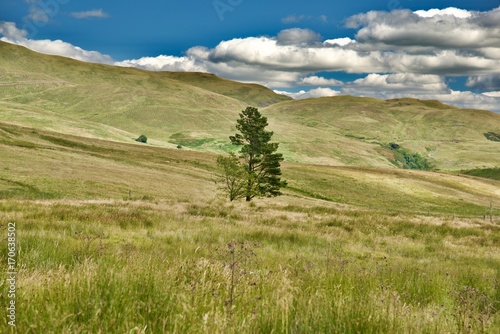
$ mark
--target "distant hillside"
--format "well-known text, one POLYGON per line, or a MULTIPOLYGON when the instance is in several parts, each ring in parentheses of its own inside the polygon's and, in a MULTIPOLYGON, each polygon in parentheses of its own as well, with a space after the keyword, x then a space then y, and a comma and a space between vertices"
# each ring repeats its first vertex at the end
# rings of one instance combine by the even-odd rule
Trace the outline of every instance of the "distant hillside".
POLYGON ((344 166, 383 167, 396 168, 394 153, 389 144, 396 144, 412 152, 417 152, 432 162, 438 169, 457 170, 500 167, 500 143, 489 140, 483 134, 491 132, 500 133, 500 115, 488 111, 461 109, 445 105, 438 101, 423 101, 412 99, 383 100, 347 96, 299 100, 291 100, 262 86, 235 82, 204 73, 151 72, 137 69, 87 63, 61 57, 40 54, 19 46, 0 42, 0 121, 67 134, 132 143, 141 134, 147 135, 149 145, 182 148, 203 151, 221 152, 231 150, 227 137, 234 132, 238 113, 248 105, 260 106, 265 115, 287 161, 344 166))
POLYGON ((74 133, 123 141, 123 135, 116 135, 117 129, 132 134, 127 140, 144 133, 158 144, 172 144, 197 142, 201 139, 216 146, 216 138, 225 138, 233 125, 238 113, 249 104, 264 105, 290 99, 262 86, 238 83, 201 73, 176 74, 165 72, 152 72, 137 69, 87 63, 61 57, 40 54, 12 44, 0 42, 0 108, 2 119, 28 126, 43 127, 65 133, 74 133), (79 130, 75 129, 79 123, 83 126, 79 130), (73 123, 69 129, 67 123, 73 123))
POLYGON ((158 144, 178 144, 170 136, 191 140, 222 137, 231 127, 239 111, 247 106, 246 102, 199 88, 171 78, 160 72, 150 72, 136 69, 86 63, 66 58, 39 54, 18 46, 0 42, 0 108, 2 120, 29 126, 45 128, 65 133, 74 133, 107 139, 124 140, 123 136, 115 134, 118 130, 131 134, 130 141, 136 136, 145 134, 158 144), (72 123, 72 127, 68 128, 68 123, 72 123))
POLYGON ((483 166, 492 167, 500 165, 500 143, 487 140, 483 133, 500 129, 500 114, 482 110, 461 109, 443 104, 437 101, 423 101, 409 98, 384 101, 379 99, 344 96, 325 98, 309 99, 275 104, 264 109, 265 114, 270 118, 287 150, 303 153, 303 160, 318 163, 324 162, 332 164, 380 166, 389 164, 395 153, 388 147, 391 142, 421 154, 433 161, 438 168, 455 170, 483 166))
POLYGON ((274 104, 283 101, 292 100, 290 97, 277 94, 267 88, 260 85, 235 82, 218 77, 216 75, 208 73, 180 72, 163 72, 165 76, 176 80, 223 95, 243 101, 253 106, 262 107, 274 104))

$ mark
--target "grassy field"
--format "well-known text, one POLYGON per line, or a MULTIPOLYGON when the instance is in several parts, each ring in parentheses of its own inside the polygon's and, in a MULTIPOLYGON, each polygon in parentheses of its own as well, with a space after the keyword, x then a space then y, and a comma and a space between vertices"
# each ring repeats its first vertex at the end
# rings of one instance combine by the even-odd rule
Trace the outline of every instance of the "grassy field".
MULTIPOLYGON (((17 246, 17 332, 26 333, 336 333, 500 333, 500 227, 495 207, 493 223, 482 216, 489 211, 489 200, 500 203, 500 181, 445 173, 384 169, 341 167, 285 163, 282 170, 290 185, 281 198, 231 203, 219 196, 214 181, 216 155, 183 149, 174 149, 93 139, 0 123, 0 197, 1 227, 6 234, 7 222, 16 222, 17 246)), ((0 259, 2 276, 7 272, 7 241, 0 243, 0 259)), ((0 332, 15 333, 2 316, 0 332)), ((2 306, 9 302, 5 293, 0 296, 2 306)), ((6 280, 2 277, 2 289, 7 289, 6 280)))
MULTIPOLYGON (((202 201, 42 200, 38 201, 4 200, 0 202, 4 222, 16 221, 19 252, 17 331, 24 333, 271 333, 500 333, 500 227, 477 219, 430 217, 365 210, 357 210, 311 201, 285 198, 253 204, 202 201)), ((0 328, 3 333, 12 332, 3 316, 0 328)), ((2 264, 6 262, 6 247, 4 242, 0 248, 2 264)), ((2 304, 6 305, 6 297, 2 294, 2 304)))
MULTIPOLYGON (((4 157, 0 162, 0 198, 35 199, 122 199, 130 195, 134 198, 164 198, 180 200, 197 199, 212 200, 217 197, 217 186, 215 182, 215 155, 187 149, 168 149, 138 143, 130 144, 93 139, 22 127, 0 122, 0 148, 4 157)), ((289 197, 308 198, 353 206, 357 208, 377 209, 393 212, 408 212, 422 214, 441 214, 480 217, 489 210, 490 199, 500 202, 500 181, 460 176, 455 174, 394 169, 339 167, 285 163, 282 169, 290 186, 285 191, 289 197)))

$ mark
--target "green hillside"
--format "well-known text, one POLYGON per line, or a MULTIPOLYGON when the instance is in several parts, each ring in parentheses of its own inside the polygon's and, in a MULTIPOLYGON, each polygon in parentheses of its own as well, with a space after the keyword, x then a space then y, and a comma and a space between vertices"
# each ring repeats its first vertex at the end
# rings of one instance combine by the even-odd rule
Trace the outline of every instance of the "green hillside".
POLYGON ((480 168, 493 168, 500 165, 499 143, 487 140, 483 133, 500 132, 500 114, 478 110, 464 110, 445 105, 437 101, 422 101, 411 99, 383 100, 345 96, 294 101, 258 85, 237 83, 204 73, 149 72, 137 69, 86 63, 66 58, 39 54, 18 46, 0 42, 0 121, 68 134, 126 142, 131 142, 141 134, 146 135, 152 145, 166 147, 180 146, 201 151, 221 152, 229 150, 228 136, 233 133, 238 113, 248 105, 267 106, 260 109, 268 119, 287 161, 329 165, 396 168, 394 152, 387 146, 393 142, 412 152, 418 152, 440 170, 458 170, 480 168))
POLYGON ((213 74, 207 73, 179 72, 163 72, 165 76, 201 88, 226 96, 243 101, 252 106, 262 107, 284 101, 291 100, 291 98, 284 95, 280 95, 262 86, 255 84, 242 83, 231 81, 218 77, 213 74))
POLYGON ((70 119, 74 125, 84 121, 78 134, 123 141, 123 136, 116 136, 117 129, 131 133, 127 141, 131 141, 140 134, 145 134, 156 144, 165 145, 169 143, 172 135, 182 136, 189 139, 200 137, 204 139, 221 136, 219 129, 229 128, 238 110, 246 106, 244 102, 192 86, 169 78, 158 72, 148 72, 135 69, 115 67, 97 64, 89 64, 65 58, 37 54, 26 49, 4 43, 0 43, 1 67, 5 74, 0 83, 0 106, 3 120, 23 125, 38 127, 47 121, 47 113, 51 116, 50 125, 42 127, 71 134, 66 124, 70 119))
POLYGON ((462 171, 460 172, 463 174, 475 176, 483 178, 486 178, 500 181, 500 168, 491 168, 487 169, 477 169, 462 171))
POLYGON ((478 166, 494 167, 500 165, 500 143, 487 140, 484 136, 484 132, 500 129, 500 115, 489 111, 461 109, 445 105, 436 101, 423 101, 412 99, 383 100, 345 96, 321 98, 279 103, 263 109, 265 113, 272 121, 285 149, 304 154, 301 160, 317 163, 327 162, 332 164, 351 165, 382 166, 389 165, 394 153, 388 148, 388 144, 394 143, 425 156, 439 168, 453 170, 478 166))

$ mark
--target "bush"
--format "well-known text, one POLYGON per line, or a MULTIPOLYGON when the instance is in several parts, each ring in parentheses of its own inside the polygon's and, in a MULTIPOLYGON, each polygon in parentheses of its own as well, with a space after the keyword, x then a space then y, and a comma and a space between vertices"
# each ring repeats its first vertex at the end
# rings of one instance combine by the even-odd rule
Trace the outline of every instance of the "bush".
POLYGON ((139 138, 138 137, 135 141, 143 143, 147 143, 148 138, 144 135, 140 135, 139 138))
POLYGON ((434 166, 424 157, 418 153, 415 153, 403 148, 399 148, 394 150, 394 155, 395 163, 399 166, 405 169, 424 170, 433 170, 434 166))
POLYGON ((500 142, 500 134, 493 132, 486 132, 488 133, 484 133, 484 135, 488 140, 493 141, 500 142))
POLYGON ((391 150, 396 150, 400 149, 400 145, 395 143, 390 143, 389 146, 391 150))

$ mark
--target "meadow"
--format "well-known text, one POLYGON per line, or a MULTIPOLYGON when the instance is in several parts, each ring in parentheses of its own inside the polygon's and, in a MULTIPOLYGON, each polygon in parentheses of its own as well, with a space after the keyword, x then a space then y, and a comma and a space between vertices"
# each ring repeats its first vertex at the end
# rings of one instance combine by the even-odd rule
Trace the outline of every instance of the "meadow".
MULTIPOLYGON (((215 155, 182 149, 167 149, 141 144, 127 144, 60 134, 2 123, 0 127, 0 150, 7 153, 0 163, 2 230, 6 234, 7 222, 16 222, 17 246, 17 328, 10 327, 5 316, 0 322, 0 333, 41 333, 446 333, 500 333, 500 227, 495 208, 493 222, 483 219, 492 198, 497 204, 500 198, 498 181, 449 173, 327 166, 285 163, 282 170, 289 184, 283 197, 231 203, 220 196, 214 181, 215 155)), ((0 246, 1 273, 7 273, 7 243, 5 238, 0 246)), ((8 303, 7 294, 1 294, 2 306, 8 303)), ((2 290, 7 288, 6 280, 2 277, 2 290)))
MULTIPOLYGON (((500 226, 478 219, 433 217, 347 208, 300 199, 289 199, 263 200, 249 205, 245 203, 230 204, 224 201, 206 202, 95 200, 3 200, 0 205, 5 221, 16 221, 19 253, 17 332, 28 333, 367 333, 500 333, 500 226)), ((16 332, 7 326, 5 316, 0 325, 2 333, 16 332)), ((6 262, 6 242, 1 245, 2 264, 6 262)), ((6 296, 2 293, 2 304, 6 305, 6 296)))

